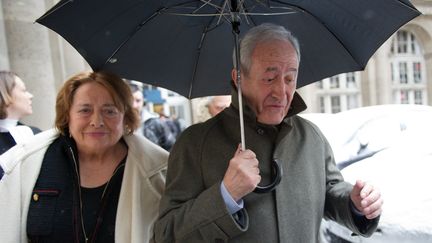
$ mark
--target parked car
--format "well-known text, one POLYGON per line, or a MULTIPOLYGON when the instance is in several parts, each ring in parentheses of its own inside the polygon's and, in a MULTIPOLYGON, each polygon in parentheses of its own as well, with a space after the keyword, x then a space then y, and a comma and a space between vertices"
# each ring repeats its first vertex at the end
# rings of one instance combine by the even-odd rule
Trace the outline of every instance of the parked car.
POLYGON ((324 221, 322 225, 323 242, 378 242, 382 243, 405 242, 415 243, 432 242, 432 107, 416 105, 385 105, 360 108, 335 114, 305 114, 301 116, 312 121, 321 129, 328 139, 334 151, 336 162, 346 180, 354 184, 357 178, 369 181, 381 189, 384 200, 383 211, 377 232, 369 238, 354 236, 348 229, 330 221, 324 221))

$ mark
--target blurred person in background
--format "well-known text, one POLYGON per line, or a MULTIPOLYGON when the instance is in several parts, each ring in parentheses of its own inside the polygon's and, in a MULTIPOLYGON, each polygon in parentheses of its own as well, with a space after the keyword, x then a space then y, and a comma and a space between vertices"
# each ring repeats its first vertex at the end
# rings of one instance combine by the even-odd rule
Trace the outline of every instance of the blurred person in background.
POLYGON ((143 127, 144 123, 143 120, 146 115, 147 111, 147 109, 143 106, 145 105, 143 91, 143 84, 140 82, 132 80, 126 80, 131 90, 133 97, 133 107, 136 111, 140 119, 140 124, 138 128, 136 129, 135 133, 139 135, 142 135, 151 141, 156 144, 158 144, 158 139, 155 134, 151 129, 145 129, 145 131, 143 127))
POLYGON ((206 106, 211 117, 213 117, 226 108, 231 104, 231 96, 229 95, 223 95, 219 96, 213 96, 209 97, 208 104, 207 102, 206 106))
POLYGON ((151 112, 145 107, 145 99, 143 93, 143 85, 140 81, 128 80, 127 81, 131 90, 134 98, 133 107, 138 113, 140 117, 140 125, 136 132, 138 134, 142 135, 154 143, 158 145, 168 151, 170 150, 175 141, 175 138, 166 124, 164 124, 165 117, 161 117, 159 114, 151 112))
POLYGON ((9 71, 0 71, 0 155, 19 142, 24 141, 35 134, 40 132, 39 128, 27 126, 20 122, 21 119, 33 113, 32 108, 32 101, 33 95, 27 91, 25 84, 19 76, 13 72, 9 71))
POLYGON ((0 157, 0 161, 6 162, 5 176, 0 182, 0 237, 2 242, 148 242, 153 238, 153 223, 157 217, 159 201, 164 188, 166 165, 168 153, 146 139, 132 133, 139 125, 139 117, 132 107, 132 94, 126 83, 116 75, 104 72, 82 72, 67 80, 57 95, 55 129, 51 129, 36 135, 26 143, 16 145, 0 157))

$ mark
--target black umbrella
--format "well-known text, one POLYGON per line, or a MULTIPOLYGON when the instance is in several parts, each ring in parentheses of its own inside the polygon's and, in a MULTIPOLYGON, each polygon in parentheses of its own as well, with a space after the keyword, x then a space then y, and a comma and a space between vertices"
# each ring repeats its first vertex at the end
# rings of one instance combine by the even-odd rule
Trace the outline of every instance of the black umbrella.
MULTIPOLYGON (((36 21, 50 28, 65 38, 87 61, 94 70, 104 69, 114 72, 125 78, 137 80, 172 90, 188 98, 212 95, 226 94, 230 92, 230 76, 233 48, 238 46, 239 34, 244 33, 250 28, 265 22, 269 22, 285 26, 299 39, 301 51, 301 60, 298 81, 298 87, 308 84, 339 73, 363 70, 369 59, 378 48, 401 26, 420 14, 408 0, 218 0, 62 0, 36 21)), ((240 120, 242 148, 245 149, 242 116, 240 109, 240 120)), ((239 100, 241 108, 241 90, 239 90, 239 100)))
POLYGON ((126 78, 137 80, 172 90, 188 98, 230 93, 230 73, 232 66, 232 55, 235 41, 232 26, 233 21, 238 21, 240 33, 245 33, 250 27, 266 22, 270 22, 285 26, 298 38, 301 46, 301 62, 298 80, 298 87, 339 73, 363 70, 369 59, 378 48, 401 26, 420 14, 408 0, 239 0, 232 2, 225 0, 62 0, 36 21, 63 36, 87 61, 94 70, 104 69, 112 71, 126 78))

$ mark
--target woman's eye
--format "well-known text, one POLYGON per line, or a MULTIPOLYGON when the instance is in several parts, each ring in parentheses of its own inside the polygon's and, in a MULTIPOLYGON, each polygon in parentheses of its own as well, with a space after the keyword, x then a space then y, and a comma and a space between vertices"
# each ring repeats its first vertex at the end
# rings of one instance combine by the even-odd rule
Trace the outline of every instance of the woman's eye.
POLYGON ((90 113, 91 110, 87 108, 83 108, 85 109, 81 109, 77 112, 84 114, 90 113))
POLYGON ((106 109, 105 111, 104 109, 104 114, 108 115, 109 116, 114 116, 118 114, 118 111, 115 109, 106 109))

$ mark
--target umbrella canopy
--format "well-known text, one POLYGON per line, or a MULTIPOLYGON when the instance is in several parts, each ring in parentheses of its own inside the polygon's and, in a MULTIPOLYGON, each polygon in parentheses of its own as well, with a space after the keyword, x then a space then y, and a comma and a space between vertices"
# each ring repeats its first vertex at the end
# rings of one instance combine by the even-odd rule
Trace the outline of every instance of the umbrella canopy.
POLYGON ((239 24, 239 34, 245 33, 251 27, 267 22, 283 25, 299 39, 301 51, 301 60, 298 81, 298 88, 308 84, 339 73, 363 70, 369 59, 380 46, 401 26, 420 14, 408 0, 242 0, 235 2, 222 0, 62 0, 36 21, 50 28, 65 38, 87 61, 94 70, 106 70, 114 72, 125 78, 137 80, 172 90, 188 98, 212 95, 229 94, 234 42, 232 23, 239 24))

